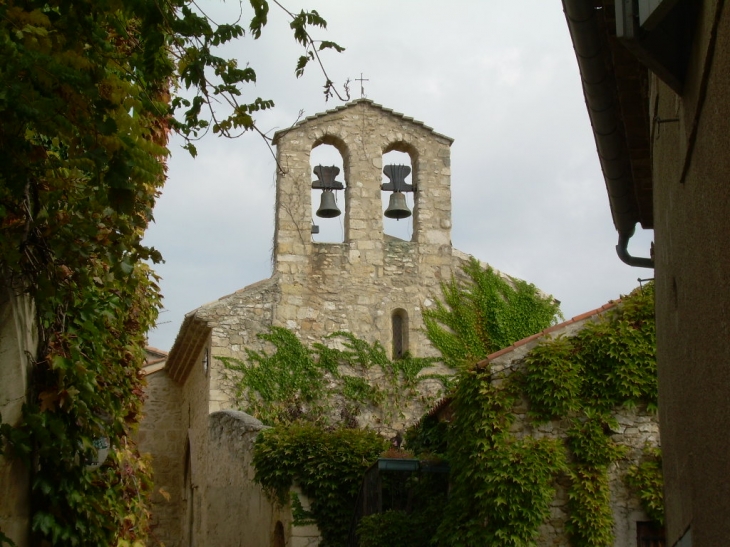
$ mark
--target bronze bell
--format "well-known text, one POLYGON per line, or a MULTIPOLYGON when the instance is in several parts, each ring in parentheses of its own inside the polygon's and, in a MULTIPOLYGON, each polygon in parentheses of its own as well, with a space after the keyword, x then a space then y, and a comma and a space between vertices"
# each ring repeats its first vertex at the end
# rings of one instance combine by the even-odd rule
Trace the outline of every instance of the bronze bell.
POLYGON ((332 190, 324 190, 322 193, 320 206, 316 213, 317 216, 323 218, 333 218, 339 216, 341 212, 336 204, 334 194, 332 190))
POLYGON ((389 218, 396 219, 408 218, 412 212, 408 209, 405 196, 402 192, 393 192, 390 197, 389 205, 383 215, 389 218))

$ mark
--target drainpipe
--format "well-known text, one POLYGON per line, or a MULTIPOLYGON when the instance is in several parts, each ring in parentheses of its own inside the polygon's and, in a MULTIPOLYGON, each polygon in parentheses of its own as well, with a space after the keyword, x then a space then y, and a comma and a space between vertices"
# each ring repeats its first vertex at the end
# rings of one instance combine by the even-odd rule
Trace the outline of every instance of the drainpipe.
POLYGON ((619 258, 628 265, 653 268, 653 259, 633 257, 628 253, 627 246, 640 219, 634 195, 634 183, 624 129, 617 98, 615 76, 605 59, 611 57, 605 29, 606 25, 602 9, 597 9, 594 0, 562 0, 563 7, 577 59, 587 108, 607 189, 614 224, 619 234, 619 243, 616 247, 619 258))
POLYGON ((620 233, 618 245, 616 245, 616 250, 617 254, 622 261, 628 265, 633 267, 654 268, 654 262, 653 258, 635 257, 630 254, 627 249, 629 241, 634 232, 628 235, 620 233))

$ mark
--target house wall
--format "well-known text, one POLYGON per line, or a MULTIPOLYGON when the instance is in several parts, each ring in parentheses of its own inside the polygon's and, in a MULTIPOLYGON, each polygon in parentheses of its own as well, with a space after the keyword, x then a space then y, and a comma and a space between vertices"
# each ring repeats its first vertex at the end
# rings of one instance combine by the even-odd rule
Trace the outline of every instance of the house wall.
POLYGON ((184 510, 181 525, 182 547, 189 547, 207 545, 206 533, 207 525, 206 485, 208 481, 209 466, 207 460, 210 455, 208 431, 209 409, 210 369, 206 373, 202 363, 205 350, 210 348, 210 339, 198 355, 182 389, 182 422, 186 435, 186 440, 177 454, 183 457, 183 473, 182 477, 183 487, 184 510))
MULTIPOLYGON (((29 386, 28 382, 30 367, 37 352, 38 340, 38 333, 35 322, 35 310, 32 300, 24 295, 18 295, 9 287, 2 285, 0 289, 0 413, 3 422, 15 426, 22 418, 22 405, 27 401, 29 386)), ((0 455, 0 530, 20 547, 29 546, 30 516, 30 493, 29 470, 25 464, 9 455, 0 455)))
POLYGON ((136 436, 140 453, 152 455, 154 491, 151 497, 151 522, 152 536, 163 543, 167 547, 181 547, 180 532, 185 506, 183 495, 184 459, 187 430, 183 425, 184 414, 182 400, 182 387, 169 378, 164 368, 146 376, 147 384, 145 390, 146 400, 143 417, 136 436))
POLYGON ((730 156, 728 149, 730 125, 730 12, 719 0, 701 2, 685 91, 679 96, 653 77, 650 104, 656 106, 655 117, 670 121, 652 126, 652 146, 654 181, 657 341, 657 352, 667 520, 667 545, 674 545, 691 527, 691 544, 697 546, 730 544, 730 376, 730 347, 728 334, 730 326, 730 156))
MULTIPOLYGON (((636 523, 650 520, 641 508, 640 501, 627 487, 624 479, 629 467, 639 461, 646 446, 660 446, 658 416, 640 406, 631 410, 625 409, 614 415, 619 426, 611 435, 613 442, 629 447, 625 458, 609 466, 609 482, 614 523, 614 547, 638 547, 636 523)), ((564 546, 568 544, 568 535, 565 528, 568 517, 568 482, 560 479, 556 485, 556 493, 550 507, 550 517, 539 527, 538 547, 564 546)), ((514 410, 516 418, 511 430, 519 437, 528 436, 539 438, 566 438, 571 420, 555 420, 537 426, 528 416, 529 406, 527 400, 523 399, 514 410)), ((493 382, 502 382, 513 373, 524 369, 524 360, 528 353, 542 341, 544 337, 534 339, 489 361, 493 382)), ((567 324, 550 332, 550 337, 573 336, 592 318, 567 324)))

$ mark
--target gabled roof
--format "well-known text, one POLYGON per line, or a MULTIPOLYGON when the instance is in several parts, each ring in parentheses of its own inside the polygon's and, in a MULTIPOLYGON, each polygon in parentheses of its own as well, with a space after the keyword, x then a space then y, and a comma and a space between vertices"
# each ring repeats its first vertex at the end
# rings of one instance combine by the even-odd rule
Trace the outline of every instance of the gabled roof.
POLYGON ((276 145, 279 139, 291 130, 304 126, 313 121, 324 118, 332 114, 348 110, 360 105, 368 106, 389 114, 413 125, 419 126, 436 136, 446 140, 451 144, 455 140, 447 136, 434 131, 431 127, 422 122, 376 103, 369 99, 361 98, 349 102, 344 105, 304 118, 289 128, 282 130, 276 132, 273 137, 272 144, 276 145))
POLYGON ((212 330, 204 316, 218 307, 223 302, 233 297, 258 290, 264 290, 278 282, 278 276, 275 275, 269 278, 258 281, 216 300, 205 304, 188 313, 185 317, 167 358, 165 369, 170 377, 177 382, 183 384, 206 343, 212 330))

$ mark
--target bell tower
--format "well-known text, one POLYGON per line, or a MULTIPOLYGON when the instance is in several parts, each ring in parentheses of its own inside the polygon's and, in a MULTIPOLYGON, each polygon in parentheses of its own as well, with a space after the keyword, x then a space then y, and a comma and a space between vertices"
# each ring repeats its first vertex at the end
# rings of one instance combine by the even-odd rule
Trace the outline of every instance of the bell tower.
POLYGON ((338 108, 305 119, 291 128, 274 134, 278 164, 274 248, 274 274, 280 279, 281 299, 276 314, 284 326, 311 332, 312 337, 345 329, 366 338, 379 339, 388 347, 393 329, 392 318, 396 317, 402 331, 402 318, 408 316, 408 331, 397 336, 412 343, 420 336, 415 332, 421 327, 420 308, 422 300, 439 292, 439 282, 450 278, 452 265, 451 230, 450 149, 453 141, 422 123, 365 99, 358 99, 338 108), (341 214, 345 240, 338 243, 313 242, 312 233, 318 219, 336 217, 341 214), (413 197, 413 227, 410 242, 385 235, 383 229, 384 218, 406 218, 412 214, 405 200, 406 193, 413 197), (342 157, 343 169, 326 165, 311 167, 310 154, 320 143, 334 146, 342 157), (409 155, 411 166, 383 163, 383 157, 393 150, 409 155), (321 193, 319 203, 313 203, 312 189, 321 193), (387 209, 383 211, 383 191, 389 196, 387 209))

